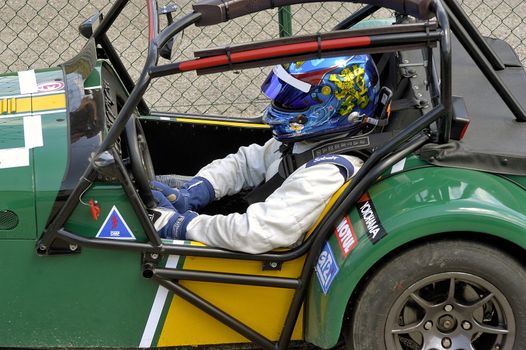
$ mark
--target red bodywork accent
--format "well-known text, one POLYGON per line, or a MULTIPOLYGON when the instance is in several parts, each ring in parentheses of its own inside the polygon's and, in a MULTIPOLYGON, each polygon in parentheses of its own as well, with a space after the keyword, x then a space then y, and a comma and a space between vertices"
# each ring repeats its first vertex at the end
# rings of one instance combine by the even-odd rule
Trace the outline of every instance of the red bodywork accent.
POLYGON ((368 46, 372 43, 370 37, 356 37, 350 38, 323 40, 319 42, 315 41, 302 43, 282 45, 267 48, 255 49, 239 52, 230 53, 230 62, 227 54, 202 58, 194 60, 179 62, 179 71, 189 71, 215 67, 229 64, 230 63, 237 63, 278 57, 297 54, 312 53, 319 51, 324 51, 364 46, 368 46))
POLYGON ((149 42, 151 42, 154 38, 156 33, 154 32, 153 5, 152 1, 150 0, 146 0, 148 8, 149 28, 149 42))
POLYGON ((90 209, 91 214, 94 220, 97 221, 100 214, 100 207, 99 207, 97 202, 91 199, 88 202, 90 209))
POLYGON ((459 136, 459 140, 462 140, 464 137, 469 127, 470 123, 470 121, 468 121, 463 127, 459 136))
POLYGON ((360 203, 370 201, 370 197, 368 192, 367 192, 363 194, 358 201, 358 203, 360 203))

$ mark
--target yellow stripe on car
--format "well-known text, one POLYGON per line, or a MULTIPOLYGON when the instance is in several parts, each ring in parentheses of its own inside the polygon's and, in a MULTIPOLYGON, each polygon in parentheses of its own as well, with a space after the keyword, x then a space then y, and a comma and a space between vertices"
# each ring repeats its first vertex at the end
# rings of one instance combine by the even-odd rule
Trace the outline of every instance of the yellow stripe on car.
POLYGON ((64 93, 60 94, 49 95, 39 96, 33 96, 32 102, 33 104, 33 113, 37 112, 42 111, 58 109, 64 109, 66 106, 66 97, 64 93))
POLYGON ((175 118, 175 121, 185 123, 201 124, 212 125, 217 125, 237 127, 259 128, 263 129, 267 129, 271 128, 265 124, 251 123, 238 122, 222 121, 206 119, 206 120, 201 119, 183 118, 175 118))
POLYGON ((63 92, 59 94, 29 96, 4 98, 0 100, 0 114, 13 114, 36 113, 46 111, 66 108, 66 96, 63 92))

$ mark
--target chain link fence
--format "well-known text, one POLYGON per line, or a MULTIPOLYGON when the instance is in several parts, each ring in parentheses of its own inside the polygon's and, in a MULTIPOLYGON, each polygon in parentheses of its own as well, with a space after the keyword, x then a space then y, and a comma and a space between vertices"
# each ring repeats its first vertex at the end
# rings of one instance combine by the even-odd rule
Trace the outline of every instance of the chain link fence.
MULTIPOLYGON (((84 19, 98 11, 105 13, 111 5, 108 0, 9 0, 0 5, 0 72, 24 70, 30 68, 43 68, 57 65, 73 57, 86 42, 78 33, 78 26, 84 19)), ((147 103, 155 110, 188 113, 209 113, 236 116, 246 116, 259 114, 268 102, 259 92, 259 87, 269 71, 269 67, 202 76, 198 78, 194 72, 161 78, 154 81, 145 96, 147 103)), ((192 59, 194 50, 210 47, 276 38, 279 34, 278 10, 270 10, 251 16, 246 16, 220 25, 202 28, 191 27, 178 37, 174 50, 173 61, 192 59)), ((526 2, 522 0, 462 0, 461 5, 483 34, 503 39, 513 46, 526 67, 526 2)), ((134 79, 138 77, 144 63, 147 37, 147 18, 145 0, 131 0, 109 33, 110 37, 134 79)), ((291 6, 292 32, 296 34, 329 30, 360 7, 354 4, 324 3, 291 6)), ((191 12, 191 0, 177 0, 179 9, 175 16, 191 12)), ((382 10, 375 17, 391 17, 390 12, 382 10)))

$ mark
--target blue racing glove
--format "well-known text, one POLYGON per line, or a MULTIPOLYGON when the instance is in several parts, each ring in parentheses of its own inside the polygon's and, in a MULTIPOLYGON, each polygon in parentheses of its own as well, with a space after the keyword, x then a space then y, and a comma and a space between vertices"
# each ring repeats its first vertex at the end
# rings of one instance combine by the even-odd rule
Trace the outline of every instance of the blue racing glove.
POLYGON ((191 220, 192 220, 199 215, 195 212, 191 211, 187 211, 182 214, 177 211, 166 197, 159 191, 151 190, 158 207, 153 209, 149 209, 149 213, 154 226, 161 238, 186 240, 186 229, 191 220))
POLYGON ((198 210, 203 208, 215 199, 215 193, 213 188, 209 181, 202 177, 195 177, 185 183, 182 187, 178 189, 170 187, 158 181, 152 181, 151 184, 153 190, 160 191, 167 198, 174 208, 180 212, 185 212, 188 210, 198 210))

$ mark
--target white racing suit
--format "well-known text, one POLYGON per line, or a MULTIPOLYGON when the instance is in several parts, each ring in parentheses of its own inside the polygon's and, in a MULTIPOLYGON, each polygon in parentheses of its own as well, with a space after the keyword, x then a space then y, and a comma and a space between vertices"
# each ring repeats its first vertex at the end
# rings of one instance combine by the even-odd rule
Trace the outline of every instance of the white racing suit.
MULTIPOLYGON (((288 247, 299 241, 316 221, 331 197, 343 184, 359 170, 363 163, 359 158, 351 156, 330 155, 317 158, 298 168, 263 202, 250 205, 245 214, 213 215, 200 215, 189 222, 186 232, 186 238, 204 243, 211 246, 249 253, 263 253, 279 247, 288 247)), ((271 178, 278 172, 278 167, 281 160, 280 142, 272 138, 262 146, 256 144, 240 148, 238 152, 219 160, 214 161, 200 170, 197 175, 206 178, 213 187, 216 199, 235 194, 244 189, 250 189, 271 178)), ((294 145, 293 153, 301 153, 317 145, 312 143, 301 142, 294 145)))

